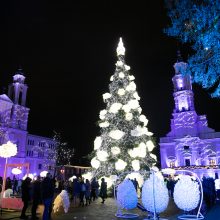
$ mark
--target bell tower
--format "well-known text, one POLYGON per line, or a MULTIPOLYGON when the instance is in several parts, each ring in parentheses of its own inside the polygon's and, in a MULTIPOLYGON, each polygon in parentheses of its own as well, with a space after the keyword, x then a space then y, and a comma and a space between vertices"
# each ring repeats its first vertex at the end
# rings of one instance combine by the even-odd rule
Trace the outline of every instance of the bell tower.
POLYGON ((13 102, 15 104, 23 106, 26 106, 26 102, 27 86, 24 82, 25 81, 25 77, 21 68, 20 67, 13 77, 13 83, 9 85, 8 94, 8 95, 13 102))

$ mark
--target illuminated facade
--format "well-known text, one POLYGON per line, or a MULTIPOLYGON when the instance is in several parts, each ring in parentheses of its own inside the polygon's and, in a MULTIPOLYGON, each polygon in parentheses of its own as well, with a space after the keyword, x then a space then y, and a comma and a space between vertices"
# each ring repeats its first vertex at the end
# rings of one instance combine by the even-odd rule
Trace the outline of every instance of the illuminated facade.
MULTIPOLYGON (((9 85, 8 90, 8 95, 4 94, 0 95, 0 145, 6 142, 9 140, 17 145, 18 150, 18 154, 14 157, 8 158, 8 163, 18 164, 29 163, 30 167, 30 173, 38 175, 42 170, 49 170, 53 168, 55 164, 55 160, 50 158, 54 158, 55 146, 56 142, 52 139, 30 134, 29 134, 27 130, 29 110, 26 106, 27 85, 25 83, 25 77, 20 68, 13 77, 13 83, 9 85)), ((2 176, 4 171, 5 159, 0 157, 0 176, 2 176)), ((12 175, 10 168, 8 171, 8 176, 12 175)), ((23 173, 26 172, 24 167, 23 169, 23 173)))
POLYGON ((161 168, 165 168, 172 167, 176 169, 181 168, 189 169, 197 173, 200 177, 205 176, 220 177, 220 170, 218 165, 220 164, 220 132, 216 132, 208 126, 206 115, 197 115, 194 106, 194 95, 193 95, 191 79, 189 75, 182 76, 182 73, 187 69, 187 63, 183 63, 179 55, 179 60, 174 64, 175 74, 172 79, 174 88, 174 93, 173 93, 175 104, 173 112, 173 117, 171 120, 171 130, 165 137, 161 137, 160 140, 161 168))

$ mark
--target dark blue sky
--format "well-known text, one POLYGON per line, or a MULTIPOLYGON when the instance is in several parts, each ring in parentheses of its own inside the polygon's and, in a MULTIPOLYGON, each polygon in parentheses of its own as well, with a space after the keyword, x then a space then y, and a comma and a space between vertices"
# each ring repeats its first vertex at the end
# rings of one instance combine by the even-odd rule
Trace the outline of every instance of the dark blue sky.
MULTIPOLYGON (((171 115, 174 105, 172 93, 172 83, 171 79, 174 74, 173 65, 176 60, 177 42, 162 33, 168 21, 162 0, 150 1, 139 1, 128 3, 128 1, 103 1, 99 4, 94 1, 58 1, 11 1, 0 1, 0 26, 1 30, 0 51, 1 56, 0 63, 0 87, 7 86, 12 80, 12 76, 20 64, 23 68, 29 88, 27 100, 27 105, 30 109, 29 122, 28 128, 30 133, 46 136, 51 136, 53 130, 59 131, 65 140, 76 149, 76 159, 89 153, 93 148, 93 140, 99 133, 99 128, 95 125, 98 119, 99 111, 105 107, 102 100, 102 94, 108 91, 109 78, 114 73, 116 58, 115 52, 119 38, 122 36, 126 49, 126 60, 136 78, 137 90, 141 98, 141 105, 143 112, 149 120, 149 130, 153 132, 157 138, 169 132, 171 115)), ((219 114, 220 105, 219 100, 214 100, 209 97, 207 92, 195 85, 195 105, 198 114, 207 114, 210 126, 220 132, 220 119, 219 114)), ((185 60, 189 53, 189 48, 179 45, 185 60)))

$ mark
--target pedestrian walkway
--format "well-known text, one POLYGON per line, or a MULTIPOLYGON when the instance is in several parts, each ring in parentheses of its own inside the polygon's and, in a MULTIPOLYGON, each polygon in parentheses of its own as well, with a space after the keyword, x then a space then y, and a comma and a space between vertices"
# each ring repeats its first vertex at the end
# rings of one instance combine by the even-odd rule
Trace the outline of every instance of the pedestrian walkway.
MULTIPOLYGON (((91 203, 89 206, 79 207, 75 207, 71 206, 68 213, 64 213, 63 209, 58 212, 59 213, 52 214, 52 220, 119 220, 119 218, 115 218, 115 214, 117 210, 117 207, 114 199, 110 198, 108 198, 104 204, 101 203, 101 199, 97 199, 96 201, 91 203)), ((174 200, 170 200, 169 206, 165 212, 161 213, 160 217, 169 220, 176 220, 178 215, 182 212, 176 207, 176 206, 173 201, 174 200)), ((212 210, 206 214, 205 220, 218 220, 220 215, 220 204, 219 202, 211 209, 212 210)), ((3 212, 2 216, 0 216, 0 219, 3 220, 16 219, 14 220, 19 219, 20 213, 21 212, 17 212, 12 211, 8 212, 3 212)), ((135 209, 127 212, 139 214, 139 217, 134 220, 142 220, 147 219, 147 213, 143 212, 139 209, 135 209)), ((40 206, 38 211, 39 215, 38 214, 39 218, 43 210, 43 206, 40 206)), ((28 209, 27 214, 29 217, 30 220, 31 218, 30 209, 28 209)))

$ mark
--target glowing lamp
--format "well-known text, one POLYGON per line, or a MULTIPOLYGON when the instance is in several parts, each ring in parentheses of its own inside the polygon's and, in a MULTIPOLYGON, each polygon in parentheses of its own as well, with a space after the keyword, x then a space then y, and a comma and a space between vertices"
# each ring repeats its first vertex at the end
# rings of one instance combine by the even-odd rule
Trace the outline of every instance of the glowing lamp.
POLYGON ((21 170, 17 168, 13 168, 11 172, 13 173, 11 174, 18 175, 22 173, 22 171, 21 170))
POLYGON ((48 172, 49 171, 43 171, 40 173, 40 177, 46 177, 46 176, 48 172))
POLYGON ((113 103, 110 108, 109 111, 111 113, 116 113, 121 109, 122 105, 121 103, 113 103))
POLYGON ((16 144, 14 144, 10 141, 7 142, 7 143, 0 146, 0 157, 7 158, 14 156, 17 154, 17 148, 16 144))
POLYGON ((112 95, 110 93, 107 93, 103 94, 103 100, 105 101, 107 99, 111 98, 112 95))
POLYGON ((152 141, 150 139, 148 142, 147 140, 146 146, 147 144, 148 151, 151 152, 155 147, 152 141))
POLYGON ((106 161, 108 156, 108 153, 106 151, 102 150, 98 151, 97 152, 97 158, 101 161, 106 161))
POLYGON ((121 151, 119 147, 112 147, 111 149, 111 153, 114 155, 118 155, 121 151))
POLYGON ((117 93, 119 96, 123 96, 125 94, 125 90, 121 88, 122 89, 119 89, 117 93))
POLYGON ((99 136, 95 138, 94 143, 94 150, 98 150, 101 146, 102 142, 102 138, 99 136))
POLYGON ((139 106, 139 102, 135 99, 133 99, 129 101, 128 104, 131 109, 137 109, 139 106))
POLYGON ((95 157, 91 160, 91 164, 93 168, 98 169, 100 165, 100 161, 95 158, 97 157, 95 157))
POLYGON ((116 140, 117 140, 121 139, 124 135, 125 133, 123 131, 117 130, 112 130, 109 134, 110 137, 116 140))

